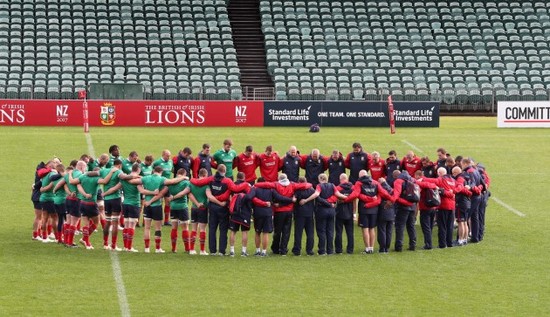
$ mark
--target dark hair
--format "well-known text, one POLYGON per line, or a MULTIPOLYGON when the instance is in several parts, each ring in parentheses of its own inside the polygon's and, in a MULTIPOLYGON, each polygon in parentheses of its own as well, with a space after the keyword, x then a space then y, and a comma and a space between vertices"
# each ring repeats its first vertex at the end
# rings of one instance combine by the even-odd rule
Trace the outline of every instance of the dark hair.
POLYGON ((140 164, 138 163, 136 163, 132 165, 132 172, 137 172, 140 168, 140 164))
POLYGON ((390 150, 388 154, 388 155, 392 156, 390 155, 393 155, 397 156, 397 154, 395 150, 390 150))
POLYGON ((154 168, 154 172, 157 173, 162 173, 163 171, 163 170, 162 166, 157 166, 154 168))
POLYGON ((210 144, 206 143, 205 142, 202 146, 202 148, 203 150, 211 147, 210 144))
POLYGON ((238 172, 236 178, 239 180, 244 180, 245 178, 245 174, 242 172, 238 172))
POLYGON ((253 147, 252 145, 248 145, 247 147, 246 145, 245 152, 253 152, 253 147))
POLYGON ((188 154, 192 154, 192 150, 188 147, 186 147, 183 149, 183 153, 188 154))
POLYGON ((109 148, 109 153, 111 153, 115 150, 120 148, 116 145, 111 145, 109 148))
POLYGON ((361 144, 359 142, 355 142, 354 144, 353 142, 352 148, 362 148, 361 144))
POLYGON ((119 159, 115 159, 113 162, 113 165, 121 165, 122 163, 123 162, 119 159))

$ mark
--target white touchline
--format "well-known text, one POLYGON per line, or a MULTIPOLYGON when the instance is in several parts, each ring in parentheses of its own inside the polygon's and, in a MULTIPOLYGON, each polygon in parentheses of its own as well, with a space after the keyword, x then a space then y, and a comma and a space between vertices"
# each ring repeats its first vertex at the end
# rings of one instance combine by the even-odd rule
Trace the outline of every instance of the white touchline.
POLYGON ((406 140, 401 140, 401 142, 406 144, 410 146, 413 149, 418 152, 422 154, 425 154, 424 151, 423 151, 419 148, 415 146, 415 145, 411 143, 406 140))
POLYGON ((499 199, 493 196, 490 198, 508 210, 521 217, 525 217, 527 215, 523 213, 509 205, 505 203, 499 199))
MULTIPOLYGON (((527 215, 509 205, 505 203, 499 199, 493 196, 490 198, 494 200, 494 201, 510 211, 517 215, 521 217, 525 217, 527 215)), ((402 142, 408 145, 412 148, 420 153, 424 153, 422 150, 406 140, 402 140, 402 142)))
MULTIPOLYGON (((118 300, 121 313, 122 317, 127 317, 131 316, 122 275, 120 264, 116 251, 114 252, 110 252, 110 256, 113 272, 114 277, 117 290, 118 300)), ((90 132, 85 134, 86 140, 88 148, 89 155, 96 159, 95 153, 90 132)))

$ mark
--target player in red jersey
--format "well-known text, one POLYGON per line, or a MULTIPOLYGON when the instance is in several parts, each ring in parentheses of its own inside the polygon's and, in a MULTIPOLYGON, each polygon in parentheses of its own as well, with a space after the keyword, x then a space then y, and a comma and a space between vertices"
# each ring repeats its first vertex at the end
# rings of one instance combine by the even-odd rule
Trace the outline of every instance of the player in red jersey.
POLYGON ((232 165, 236 167, 238 172, 242 172, 245 176, 245 181, 253 185, 256 179, 256 170, 258 162, 258 156, 255 152, 254 154, 252 145, 246 146, 245 151, 234 158, 232 165))
POLYGON ((264 153, 259 155, 257 159, 258 159, 258 165, 260 169, 260 173, 266 182, 272 182, 276 181, 278 176, 278 172, 282 166, 282 162, 281 159, 277 153, 273 151, 272 145, 268 145, 266 148, 264 153))
POLYGON ((401 160, 401 170, 406 170, 410 176, 415 175, 416 171, 421 169, 422 168, 421 161, 419 157, 415 155, 413 151, 409 151, 405 157, 401 160))
POLYGON ((380 155, 379 152, 375 151, 374 150, 371 154, 372 158, 369 162, 369 168, 371 175, 372 179, 377 181, 382 177, 386 177, 386 165, 385 160, 380 159, 380 155))

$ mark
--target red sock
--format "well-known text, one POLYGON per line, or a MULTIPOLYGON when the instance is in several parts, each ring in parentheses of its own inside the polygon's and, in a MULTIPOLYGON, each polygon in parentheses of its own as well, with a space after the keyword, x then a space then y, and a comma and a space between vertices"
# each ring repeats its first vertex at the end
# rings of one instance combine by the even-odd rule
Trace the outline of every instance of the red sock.
POLYGON ((47 233, 48 237, 52 232, 52 228, 53 229, 52 225, 48 224, 47 227, 47 233))
POLYGON ((48 238, 47 230, 43 230, 41 233, 42 235, 42 239, 44 240, 48 238))
POLYGON ((124 228, 124 215, 122 214, 120 214, 119 221, 119 225, 123 226, 124 228))
POLYGON ((168 222, 170 221, 170 213, 171 209, 170 208, 170 204, 169 206, 168 204, 164 206, 164 212, 165 218, 164 218, 165 220, 163 221, 168 222))
POLYGON ((161 237, 159 236, 155 236, 155 247, 157 250, 160 249, 161 241, 161 237))
POLYGON ((149 248, 150 246, 150 239, 144 239, 145 248, 149 248))
POLYGON ((81 231, 81 219, 79 219, 76 226, 77 231, 81 231))
POLYGON ((195 244, 197 232, 196 231, 192 231, 191 233, 190 246, 190 250, 194 250, 195 248, 195 244))
POLYGON ((68 223, 64 223, 63 228, 63 243, 67 244, 68 242, 68 237, 69 233, 68 233, 70 226, 68 223))
POLYGON ((199 237, 200 247, 201 251, 205 251, 206 232, 201 232, 199 233, 199 237))
POLYGON ((63 243, 62 236, 63 238, 61 231, 60 233, 59 231, 55 233, 56 239, 58 243, 63 243))
POLYGON ((185 249, 186 252, 190 251, 190 242, 189 231, 187 229, 183 229, 182 232, 182 238, 184 243, 185 249))
POLYGON ((34 231, 33 232, 33 238, 37 238, 39 234, 38 230, 34 231))
POLYGON ((83 238, 84 243, 85 241, 86 246, 89 246, 90 244, 89 240, 90 234, 90 230, 89 226, 85 226, 82 228, 83 238))
POLYGON ((113 230, 111 238, 111 245, 112 249, 115 249, 117 246, 118 232, 117 232, 114 230, 113 230))
POLYGON ((128 229, 127 230, 127 247, 128 249, 132 249, 132 248, 134 233, 135 230, 130 228, 128 229))
POLYGON ((104 230, 103 235, 103 245, 105 246, 109 245, 108 244, 109 231, 107 231, 105 232, 104 230))
POLYGON ((128 229, 124 228, 122 232, 123 242, 124 248, 128 249, 128 229))
POLYGON ((171 236, 172 252, 176 252, 177 238, 178 233, 177 228, 171 230, 171 236))
POLYGON ((105 229, 105 227, 107 223, 106 219, 102 219, 104 218, 100 219, 100 224, 101 222, 102 229, 105 229))

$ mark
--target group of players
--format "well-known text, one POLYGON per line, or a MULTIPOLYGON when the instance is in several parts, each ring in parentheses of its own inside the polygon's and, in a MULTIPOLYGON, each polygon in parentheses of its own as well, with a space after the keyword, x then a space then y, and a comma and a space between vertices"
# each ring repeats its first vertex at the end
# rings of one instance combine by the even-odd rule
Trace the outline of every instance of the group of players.
POLYGON ((88 249, 94 249, 89 238, 101 223, 103 230, 103 248, 109 250, 139 252, 134 246, 134 233, 143 212, 144 252, 150 253, 151 226, 154 230, 155 253, 165 253, 161 246, 161 225, 171 225, 171 252, 177 252, 179 229, 186 253, 197 254, 194 245, 199 234, 200 255, 225 255, 229 236, 229 255, 234 256, 236 235, 241 230, 242 242, 241 256, 247 256, 248 232, 254 224, 256 256, 266 256, 270 237, 272 254, 287 255, 292 225, 294 221, 294 244, 290 252, 301 256, 303 232, 306 236, 306 255, 314 255, 314 233, 318 238, 317 254, 322 255, 354 253, 354 222, 361 226, 365 254, 373 253, 376 239, 381 253, 389 253, 395 227, 394 251, 403 251, 405 228, 409 238, 408 250, 415 251, 417 242, 415 224, 418 214, 424 238, 423 249, 432 250, 432 230, 437 223, 439 249, 483 241, 485 229, 485 211, 489 195, 490 179, 484 167, 465 157, 452 158, 442 147, 437 150, 437 159, 434 163, 427 157, 417 157, 411 150, 400 161, 393 149, 384 160, 378 152, 366 153, 358 142, 352 145, 353 150, 346 157, 336 149, 327 157, 314 148, 309 154, 302 154, 292 145, 282 157, 268 145, 263 153, 256 153, 250 144, 240 155, 232 147, 232 141, 226 138, 221 149, 210 155, 210 144, 205 144, 194 159, 188 146, 174 156, 166 149, 156 161, 150 154, 140 161, 137 151, 130 152, 127 158, 121 158, 119 146, 111 146, 108 153, 94 159, 85 154, 65 167, 59 159, 55 158, 37 167, 32 199, 36 211, 32 238, 46 243, 56 241, 70 247, 77 247, 73 237, 81 231, 80 243, 88 249), (117 246, 118 230, 122 230, 123 248, 117 246), (344 230, 347 238, 347 246, 342 246, 344 230), (415 188, 419 193, 415 199, 411 195, 415 188), (205 246, 208 225, 208 253, 205 246), (188 199, 192 202, 190 217, 188 199), (438 196, 437 204, 433 204, 434 196, 438 196), (234 169, 237 177, 233 182, 234 169), (305 175, 299 176, 303 168, 305 175))

